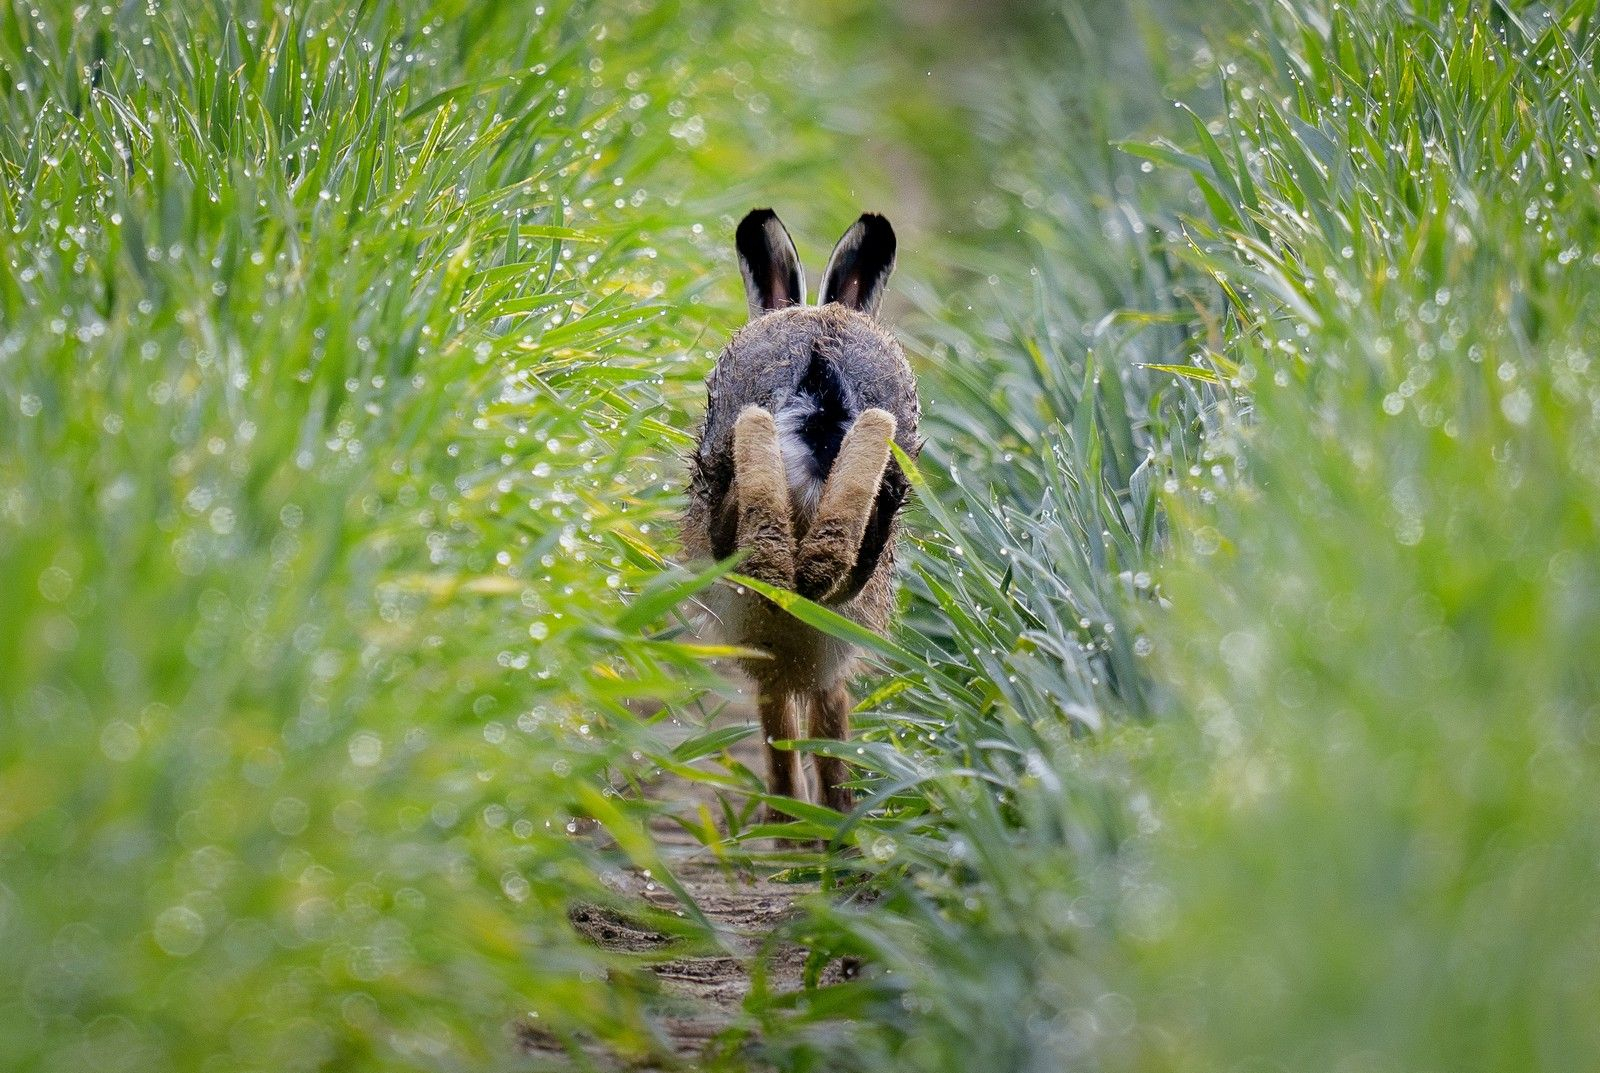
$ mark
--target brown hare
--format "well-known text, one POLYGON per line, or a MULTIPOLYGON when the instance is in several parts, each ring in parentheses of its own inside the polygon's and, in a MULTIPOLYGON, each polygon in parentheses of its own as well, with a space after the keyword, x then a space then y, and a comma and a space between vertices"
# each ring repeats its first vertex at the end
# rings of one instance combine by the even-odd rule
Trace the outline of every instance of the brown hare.
MULTIPOLYGON (((837 243, 825 270, 817 307, 807 306, 804 274, 789 234, 772 210, 751 211, 738 226, 735 238, 751 319, 724 348, 708 380, 708 407, 694 456, 683 536, 690 557, 716 560, 744 551, 740 570, 755 579, 805 596, 876 632, 885 629, 892 609, 896 519, 910 486, 888 447, 891 440, 915 456, 919 407, 914 375, 896 339, 875 320, 895 261, 896 237, 886 218, 863 214, 837 243)), ((762 727, 768 742, 769 789, 779 795, 807 797, 799 754, 772 748, 771 741, 799 737, 798 710, 808 712, 810 737, 846 740, 852 703, 846 687, 857 657, 853 646, 811 629, 750 590, 723 583, 703 600, 721 638, 766 654, 741 663, 757 686, 762 727)), ((842 760, 819 756, 816 766, 821 802, 843 811, 853 804, 842 760)))

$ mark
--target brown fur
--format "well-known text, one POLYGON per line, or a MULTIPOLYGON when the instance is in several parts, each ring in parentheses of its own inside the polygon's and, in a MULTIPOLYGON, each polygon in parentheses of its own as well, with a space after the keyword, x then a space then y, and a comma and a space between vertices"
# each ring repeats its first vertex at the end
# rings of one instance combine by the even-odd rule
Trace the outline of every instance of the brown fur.
POLYGON ((896 423, 893 415, 881 409, 869 409, 859 416, 847 434, 827 480, 819 505, 800 545, 795 574, 795 591, 811 600, 827 600, 844 582, 857 557, 889 456, 896 423))
MULTIPOLYGON (((809 733, 813 738, 843 741, 849 737, 849 719, 853 701, 844 685, 840 684, 828 689, 810 693, 809 733)), ((843 761, 835 757, 819 756, 816 761, 819 795, 823 804, 842 812, 849 811, 853 805, 853 792, 843 784, 847 776, 847 768, 843 761)))
MULTIPOLYGON (((769 742, 794 739, 799 735, 795 715, 795 700, 788 693, 764 693, 758 698, 758 706, 763 732, 769 742)), ((769 747, 767 751, 768 773, 768 785, 771 792, 783 796, 805 798, 805 780, 798 753, 769 747)))
POLYGON ((773 419, 767 411, 751 405, 741 412, 734 431, 735 472, 733 485, 737 510, 736 545, 747 553, 744 570, 757 579, 785 589, 794 588, 795 558, 789 489, 773 419))

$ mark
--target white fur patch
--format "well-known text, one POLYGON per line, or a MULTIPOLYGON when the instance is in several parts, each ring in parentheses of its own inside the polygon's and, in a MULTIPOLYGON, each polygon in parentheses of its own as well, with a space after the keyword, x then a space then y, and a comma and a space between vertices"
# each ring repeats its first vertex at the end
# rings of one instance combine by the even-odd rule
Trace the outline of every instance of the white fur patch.
POLYGON ((825 482, 815 474, 811 452, 801 433, 802 424, 817 410, 816 402, 809 395, 798 394, 791 397, 774 417, 780 448, 784 461, 793 509, 809 518, 814 514, 820 500, 825 482))

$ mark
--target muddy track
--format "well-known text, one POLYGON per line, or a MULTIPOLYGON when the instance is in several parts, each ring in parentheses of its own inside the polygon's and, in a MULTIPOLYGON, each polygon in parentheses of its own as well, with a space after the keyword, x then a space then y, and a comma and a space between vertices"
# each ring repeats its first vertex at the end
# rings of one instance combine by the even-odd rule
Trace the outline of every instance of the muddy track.
MULTIPOLYGON (((713 1041, 744 1018, 742 1005, 752 986, 752 971, 760 958, 766 986, 777 992, 801 989, 807 951, 790 944, 774 945, 774 932, 794 913, 797 900, 817 890, 816 884, 775 881, 775 866, 729 867, 672 819, 673 814, 694 818, 704 805, 714 816, 721 813, 713 787, 667 774, 648 790, 665 808, 651 823, 652 835, 680 884, 722 937, 722 950, 656 961, 649 967, 661 989, 651 1008, 663 1052, 647 1060, 626 1060, 597 1048, 587 1048, 576 1061, 558 1041, 524 1025, 517 1031, 525 1052, 544 1060, 535 1067, 556 1070, 590 1068, 638 1071, 699 1069, 713 1041)), ((572 924, 591 942, 607 951, 660 958, 677 940, 651 928, 645 920, 607 907, 580 906, 571 913, 572 924)), ((611 882, 624 900, 670 913, 682 909, 675 895, 637 870, 628 870, 611 882)), ((750 770, 764 770, 758 731, 728 750, 750 770)), ((717 721, 725 726, 756 722, 753 708, 742 706, 717 721)), ((837 978, 840 969, 833 965, 824 979, 837 978)))

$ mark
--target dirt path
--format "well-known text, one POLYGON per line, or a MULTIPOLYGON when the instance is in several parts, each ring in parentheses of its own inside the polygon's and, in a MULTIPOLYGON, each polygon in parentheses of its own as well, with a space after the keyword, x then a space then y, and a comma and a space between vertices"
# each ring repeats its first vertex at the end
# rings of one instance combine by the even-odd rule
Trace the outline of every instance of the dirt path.
MULTIPOLYGON (((763 954, 767 985, 778 992, 802 987, 806 951, 791 945, 764 951, 775 928, 793 913, 796 900, 817 890, 816 884, 774 881, 775 865, 730 868, 671 818, 674 813, 693 819, 704 805, 714 817, 722 815, 714 787, 668 774, 652 786, 649 794, 666 807, 651 823, 652 835, 678 880, 721 936, 725 952, 692 955, 656 963, 651 969, 662 989, 653 1011, 668 1052, 652 1063, 626 1063, 601 1051, 587 1051, 585 1056, 599 1069, 657 1070, 699 1068, 709 1042, 740 1019, 742 1004, 752 987, 752 966, 763 954)), ((601 907, 582 907, 572 914, 573 924, 595 944, 611 951, 656 955, 671 941, 641 922, 601 907)), ((636 870, 628 870, 615 885, 623 896, 669 912, 681 908, 674 894, 636 870)), ((520 1034, 527 1052, 549 1060, 551 1070, 576 1068, 558 1042, 531 1030, 520 1034)), ((759 728, 728 751, 752 771, 765 770, 759 728)), ((722 726, 755 723, 754 709, 740 705, 716 721, 722 726)))

